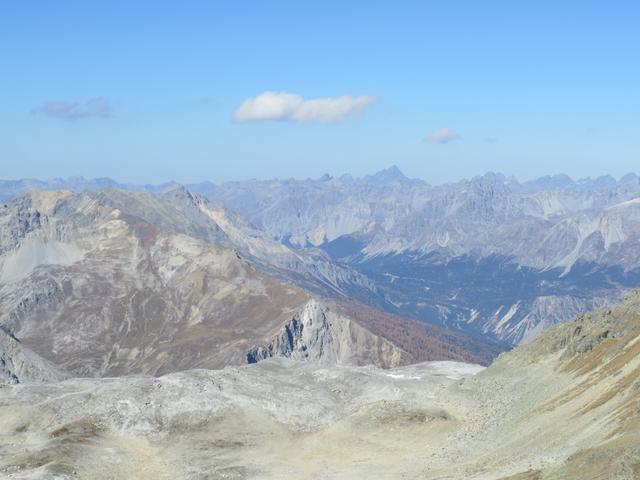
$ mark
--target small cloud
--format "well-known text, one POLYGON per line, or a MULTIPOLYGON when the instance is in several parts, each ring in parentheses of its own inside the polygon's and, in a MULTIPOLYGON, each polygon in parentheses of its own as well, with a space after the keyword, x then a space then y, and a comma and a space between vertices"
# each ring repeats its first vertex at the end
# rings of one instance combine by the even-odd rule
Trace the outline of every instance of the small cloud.
POLYGON ((448 128, 442 128, 429 133, 428 133, 425 139, 426 142, 433 143, 445 144, 453 141, 461 139, 461 138, 457 133, 452 130, 448 128))
POLYGON ((487 137, 486 139, 485 137, 485 142, 488 143, 497 143, 499 141, 498 138, 494 137, 487 137))
POLYGON ((57 101, 47 102, 40 106, 32 110, 32 114, 42 114, 51 118, 55 118, 71 122, 90 117, 99 118, 109 118, 112 114, 112 109, 110 104, 105 98, 100 97, 90 99, 83 103, 79 102, 73 102, 57 101))
POLYGON ((265 92, 257 96, 246 99, 235 111, 232 118, 235 122, 286 121, 284 120, 308 123, 338 123, 359 114, 376 100, 370 96, 361 96, 355 97, 349 96, 329 97, 306 100, 299 95, 285 92, 265 92))

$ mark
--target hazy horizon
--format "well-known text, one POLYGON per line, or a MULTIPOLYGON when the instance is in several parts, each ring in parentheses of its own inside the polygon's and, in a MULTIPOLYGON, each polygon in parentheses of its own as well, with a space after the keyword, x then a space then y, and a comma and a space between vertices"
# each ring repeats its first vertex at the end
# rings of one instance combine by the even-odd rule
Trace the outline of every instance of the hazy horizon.
POLYGON ((157 182, 138 182, 127 179, 116 178, 111 176, 87 177, 83 175, 58 176, 48 178, 40 177, 0 178, 0 181, 25 181, 52 182, 58 180, 66 181, 79 180, 89 181, 110 180, 122 185, 148 185, 159 186, 172 183, 183 184, 196 184, 209 182, 215 184, 220 184, 236 182, 259 181, 279 181, 294 180, 298 181, 315 180, 320 180, 328 174, 331 178, 340 179, 345 176, 350 176, 357 180, 396 168, 406 177, 411 180, 418 180, 423 181, 433 186, 455 183, 480 177, 490 174, 502 175, 507 179, 512 179, 520 183, 530 182, 547 177, 555 177, 566 176, 575 182, 594 180, 605 177, 611 177, 618 182, 628 175, 637 175, 637 172, 631 170, 621 175, 615 175, 605 172, 598 175, 576 177, 562 172, 552 173, 530 178, 522 178, 503 172, 490 170, 478 175, 464 176, 445 182, 432 182, 427 178, 414 177, 409 175, 399 166, 392 164, 385 168, 360 175, 355 175, 350 172, 344 172, 337 174, 326 172, 316 177, 296 177, 292 176, 286 177, 241 178, 218 181, 208 178, 191 181, 181 181, 174 179, 168 179, 157 182))

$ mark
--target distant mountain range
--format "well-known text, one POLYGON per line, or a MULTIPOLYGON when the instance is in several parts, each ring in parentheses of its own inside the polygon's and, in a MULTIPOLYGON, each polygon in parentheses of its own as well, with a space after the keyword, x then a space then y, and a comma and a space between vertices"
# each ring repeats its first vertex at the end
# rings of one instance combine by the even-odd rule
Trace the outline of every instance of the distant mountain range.
MULTIPOLYGON (((57 178, 46 180, 27 178, 12 180, 0 180, 0 201, 5 201, 30 190, 35 189, 47 190, 70 189, 75 191, 111 188, 157 193, 179 185, 179 182, 171 181, 159 184, 146 184, 122 183, 107 177, 89 179, 79 176, 65 178, 57 178)), ((293 182, 298 183, 339 181, 346 184, 354 183, 380 186, 397 183, 405 185, 422 186, 430 186, 425 180, 408 178, 396 165, 361 178, 357 178, 345 173, 336 179, 327 173, 316 180, 311 179, 301 180, 289 179, 277 180, 253 180, 234 182, 228 182, 217 185, 209 180, 198 183, 185 184, 184 186, 194 193, 210 193, 220 186, 281 182, 293 182)), ((554 189, 566 189, 582 191, 592 191, 621 185, 638 180, 638 175, 631 172, 616 180, 612 175, 605 175, 594 178, 587 177, 576 180, 565 174, 549 175, 520 183, 513 177, 508 178, 501 174, 494 174, 516 188, 531 191, 554 189)))
MULTIPOLYGON (((361 178, 324 176, 315 180, 255 180, 217 184, 205 182, 178 188, 172 183, 157 186, 119 184, 109 179, 86 180, 81 178, 44 182, 32 180, 0 181, 0 197, 6 201, 30 189, 102 190, 106 187, 162 195, 196 196, 209 199, 209 218, 219 225, 228 221, 225 236, 249 254, 261 270, 282 279, 291 279, 307 290, 354 299, 387 312, 514 345, 532 340, 548 326, 568 319, 576 314, 620 300, 625 291, 640 284, 640 179, 632 173, 617 180, 610 176, 574 180, 565 175, 548 176, 522 183, 495 173, 434 187, 421 180, 407 178, 396 166, 361 178), (224 205, 224 219, 216 212, 224 205)), ((184 226, 193 236, 207 228, 188 216, 184 226)))
POLYGON ((619 300, 624 290, 638 285, 640 278, 640 181, 633 173, 617 181, 610 177, 574 181, 565 176, 547 177, 523 184, 495 173, 436 187, 404 177, 396 167, 359 180, 334 179, 231 182, 200 192, 236 211, 273 238, 298 247, 313 245, 324 249, 337 262, 349 265, 372 280, 395 312, 453 328, 479 332, 515 344, 530 340, 546 327, 584 311, 619 300))

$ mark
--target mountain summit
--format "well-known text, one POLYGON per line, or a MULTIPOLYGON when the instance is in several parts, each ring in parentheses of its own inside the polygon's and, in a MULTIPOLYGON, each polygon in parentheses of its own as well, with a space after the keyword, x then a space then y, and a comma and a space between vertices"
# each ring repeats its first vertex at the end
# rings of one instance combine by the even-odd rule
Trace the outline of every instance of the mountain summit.
POLYGON ((381 170, 371 175, 366 175, 364 178, 365 182, 375 185, 382 185, 390 183, 397 182, 402 183, 410 181, 396 165, 394 165, 386 169, 381 170))

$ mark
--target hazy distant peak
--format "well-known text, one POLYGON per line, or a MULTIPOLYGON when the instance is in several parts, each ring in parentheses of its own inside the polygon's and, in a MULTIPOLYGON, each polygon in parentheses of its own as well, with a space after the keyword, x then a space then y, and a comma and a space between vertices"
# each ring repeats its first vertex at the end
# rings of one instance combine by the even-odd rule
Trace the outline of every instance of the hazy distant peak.
POLYGON ((591 191, 611 188, 639 179, 635 173, 628 173, 618 181, 611 175, 603 175, 595 178, 587 177, 575 180, 565 174, 548 175, 522 183, 530 191, 571 189, 579 191, 591 191))
POLYGON ((490 186, 499 185, 505 185, 510 182, 508 182, 506 177, 504 174, 490 171, 482 175, 474 177, 471 181, 472 184, 490 186))
POLYGON ((92 180, 92 184, 93 183, 98 187, 113 187, 115 188, 119 186, 118 182, 108 177, 100 177, 92 180))
POLYGON ((409 180, 396 165, 394 165, 386 169, 381 170, 371 175, 366 175, 364 179, 367 183, 379 185, 395 182, 405 182, 409 180))
POLYGON ((546 175, 533 180, 530 180, 523 183, 526 187, 538 190, 539 189, 559 189, 571 187, 575 185, 574 179, 565 174, 556 174, 554 175, 546 175))
POLYGON ((625 184, 633 181, 637 181, 639 177, 635 173, 631 172, 625 175, 619 180, 619 184, 625 184))
POLYGON ((609 175, 603 175, 593 179, 589 177, 578 180, 577 184, 583 186, 590 188, 604 188, 616 186, 617 182, 613 176, 609 175))
POLYGON ((190 194, 188 188, 184 185, 180 183, 176 182, 170 182, 170 183, 163 185, 159 192, 162 195, 173 195, 173 196, 190 194))

